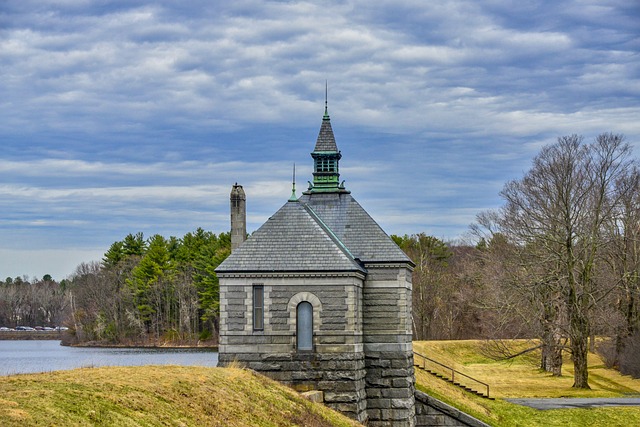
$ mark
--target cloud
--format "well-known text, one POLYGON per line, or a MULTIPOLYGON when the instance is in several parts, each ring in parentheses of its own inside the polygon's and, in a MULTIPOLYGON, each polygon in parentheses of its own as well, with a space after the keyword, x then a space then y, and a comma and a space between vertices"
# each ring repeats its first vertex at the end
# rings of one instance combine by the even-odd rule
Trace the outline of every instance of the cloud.
MULTIPOLYGON (((249 225, 255 229, 289 198, 292 162, 298 166, 298 189, 311 177, 310 157, 323 111, 325 80, 329 85, 329 110, 338 144, 342 152, 341 173, 354 195, 388 231, 398 234, 426 231, 447 239, 462 235, 477 211, 500 205, 498 193, 504 182, 522 175, 540 147, 567 133, 582 133, 588 139, 603 131, 623 132, 636 148, 640 134, 639 30, 636 22, 640 7, 635 2, 582 0, 564 2, 383 0, 375 2, 360 0, 322 2, 245 0, 230 2, 118 1, 7 0, 0 7, 0 170, 0 234, 4 250, 57 250, 105 247, 132 231, 178 236, 201 226, 219 232, 228 229, 228 193, 233 182, 244 184, 249 200, 249 225)), ((0 273, 11 266, 0 263, 0 273)))

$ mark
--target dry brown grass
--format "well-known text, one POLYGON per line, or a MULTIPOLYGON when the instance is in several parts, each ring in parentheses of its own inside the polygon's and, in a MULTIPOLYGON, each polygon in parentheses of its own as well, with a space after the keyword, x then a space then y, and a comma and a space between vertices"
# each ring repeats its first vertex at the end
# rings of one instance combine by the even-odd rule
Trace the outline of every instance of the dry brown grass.
MULTIPOLYGON (((619 397, 631 394, 640 395, 640 380, 622 375, 616 370, 606 368, 602 360, 597 354, 588 353, 590 390, 578 390, 571 387, 573 383, 573 367, 569 355, 565 354, 562 377, 556 378, 538 368, 540 352, 535 351, 508 361, 495 361, 481 355, 482 341, 470 340, 466 341, 426 341, 413 343, 416 350, 472 376, 490 384, 492 396, 506 398, 533 397, 619 397)), ((514 348, 523 349, 531 344, 525 341, 514 341, 514 348)))
MULTIPOLYGON (((640 380, 621 375, 618 371, 606 369, 597 355, 589 354, 590 383, 592 390, 576 390, 571 387, 573 383, 573 373, 570 360, 566 357, 562 378, 555 378, 537 368, 539 353, 529 353, 507 362, 497 362, 482 355, 482 341, 431 341, 427 342, 413 342, 415 350, 490 384, 491 395, 499 399, 491 401, 477 397, 420 370, 416 370, 416 379, 418 388, 496 427, 526 426, 601 426, 605 427, 640 425, 640 407, 609 407, 586 409, 565 409, 542 411, 506 402, 503 398, 534 397, 614 397, 640 395, 640 380)), ((515 347, 526 348, 530 343, 514 342, 515 347)))
POLYGON ((0 378, 0 426, 28 426, 43 425, 66 426, 94 425, 115 426, 205 426, 235 427, 254 426, 307 426, 320 427, 343 426, 353 427, 360 425, 322 405, 309 402, 290 389, 264 377, 243 369, 165 366, 121 367, 90 368, 39 374, 19 375, 0 378))

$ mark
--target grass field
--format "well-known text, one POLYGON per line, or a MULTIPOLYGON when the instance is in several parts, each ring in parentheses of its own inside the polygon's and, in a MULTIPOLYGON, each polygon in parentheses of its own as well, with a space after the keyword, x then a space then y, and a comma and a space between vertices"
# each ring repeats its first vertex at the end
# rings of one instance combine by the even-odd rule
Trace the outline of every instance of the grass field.
MULTIPOLYGON (((243 369, 164 366, 141 367, 106 367, 0 377, 0 426, 173 426, 258 426, 352 427, 358 424, 321 405, 311 403, 286 387, 264 377, 243 369)), ((541 411, 509 403, 503 398, 540 397, 603 397, 640 396, 640 382, 605 368, 597 355, 589 355, 591 390, 575 390, 571 388, 573 377, 570 360, 565 360, 564 375, 555 379, 537 368, 539 353, 529 353, 507 362, 497 362, 482 355, 480 341, 431 341, 414 343, 415 350, 490 384, 495 402, 477 397, 420 370, 416 370, 417 387, 422 390, 496 427, 529 426, 640 426, 640 408, 614 407, 591 409, 568 409, 541 411)), ((523 349, 528 344, 521 341, 520 345, 523 349)))
MULTIPOLYGON (((492 396, 498 399, 491 401, 477 397, 417 369, 416 376, 418 388, 438 398, 459 408, 496 427, 529 426, 640 426, 640 407, 612 407, 588 409, 565 409, 542 411, 509 403, 502 399, 507 398, 541 397, 640 397, 640 380, 620 375, 617 371, 605 368, 600 358, 593 354, 589 354, 590 390, 572 390, 573 372, 569 356, 564 361, 562 378, 555 378, 537 368, 540 352, 531 352, 506 362, 498 362, 482 355, 482 341, 430 341, 426 342, 414 342, 414 350, 485 382, 490 384, 492 396)), ((516 344, 524 348, 529 344, 523 341, 516 344)))
POLYGON ((87 368, 68 371, 0 377, 0 426, 122 426, 218 426, 223 427, 268 426, 351 427, 360 425, 322 405, 309 402, 288 388, 250 371, 231 368, 212 368, 165 366, 121 367, 87 368))

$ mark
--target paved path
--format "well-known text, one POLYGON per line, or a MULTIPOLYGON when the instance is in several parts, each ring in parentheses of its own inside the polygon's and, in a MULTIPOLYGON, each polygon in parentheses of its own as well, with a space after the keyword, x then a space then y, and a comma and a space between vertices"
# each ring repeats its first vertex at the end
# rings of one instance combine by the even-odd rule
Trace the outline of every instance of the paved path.
POLYGON ((532 398, 504 399, 509 402, 530 407, 541 410, 558 409, 581 408, 586 408, 612 406, 640 406, 640 397, 634 398, 532 398))

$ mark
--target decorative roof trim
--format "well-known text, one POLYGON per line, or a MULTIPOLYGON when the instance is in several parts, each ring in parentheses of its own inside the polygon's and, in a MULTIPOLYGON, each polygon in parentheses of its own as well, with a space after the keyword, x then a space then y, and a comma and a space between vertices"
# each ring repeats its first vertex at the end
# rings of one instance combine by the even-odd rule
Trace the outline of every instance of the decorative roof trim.
POLYGON ((350 251, 344 244, 335 234, 331 229, 316 213, 310 206, 303 202, 301 202, 302 205, 307 211, 316 221, 332 239, 343 251, 347 255, 356 263, 360 264, 350 251))
POLYGON ((362 262, 363 266, 366 268, 367 265, 371 265, 373 267, 392 268, 396 268, 402 265, 408 265, 412 271, 416 264, 412 260, 406 261, 407 260, 390 261, 384 260, 386 261, 368 261, 362 262))
POLYGON ((366 280, 366 274, 360 271, 303 271, 298 272, 286 271, 275 271, 271 272, 257 271, 236 271, 230 272, 220 271, 216 273, 219 278, 289 278, 329 277, 355 277, 362 280, 366 280))

